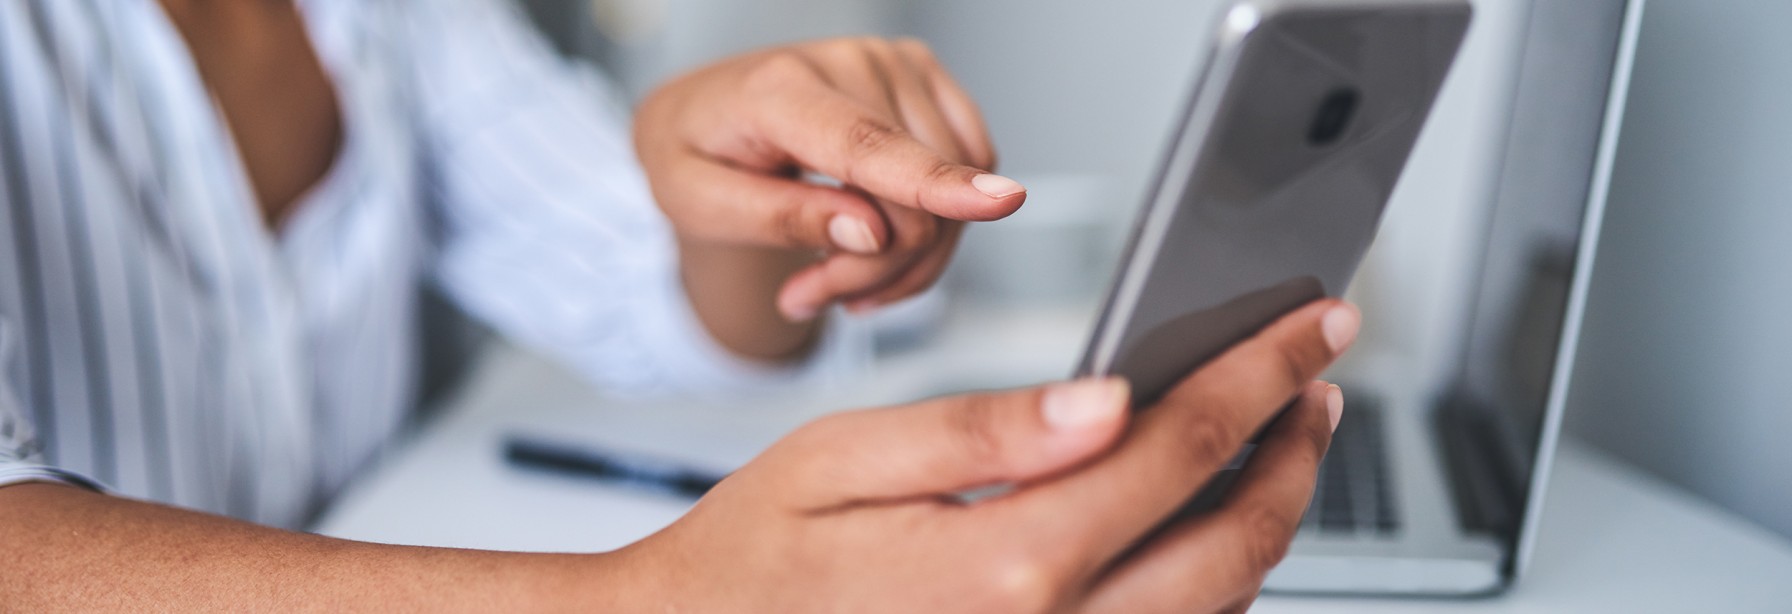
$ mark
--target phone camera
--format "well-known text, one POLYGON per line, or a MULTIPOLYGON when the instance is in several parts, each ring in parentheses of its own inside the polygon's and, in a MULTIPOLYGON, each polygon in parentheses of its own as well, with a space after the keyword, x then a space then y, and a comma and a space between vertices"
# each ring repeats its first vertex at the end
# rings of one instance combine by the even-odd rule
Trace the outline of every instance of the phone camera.
POLYGON ((1330 91, 1321 102, 1310 126, 1307 137, 1309 144, 1316 146, 1324 146, 1332 144, 1339 140, 1346 131, 1359 105, 1360 95, 1355 88, 1343 87, 1330 91))

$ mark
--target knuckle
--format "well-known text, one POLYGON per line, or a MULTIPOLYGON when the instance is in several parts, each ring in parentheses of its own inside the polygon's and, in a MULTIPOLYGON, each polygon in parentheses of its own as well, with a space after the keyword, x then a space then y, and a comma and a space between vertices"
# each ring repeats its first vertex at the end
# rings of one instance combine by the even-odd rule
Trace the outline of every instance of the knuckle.
POLYGON ((873 74, 878 70, 875 49, 869 38, 860 37, 838 39, 826 49, 824 55, 827 59, 827 64, 831 69, 868 74, 873 74))
POLYGON ((821 41, 813 45, 804 47, 806 53, 815 59, 817 73, 830 81, 841 73, 853 73, 871 70, 871 60, 866 39, 862 37, 841 37, 821 41))
POLYGON ((832 475, 840 469, 840 462, 816 462, 820 459, 832 456, 832 443, 852 434, 848 432, 843 432, 841 419, 829 416, 810 421, 797 428, 771 446, 751 466, 762 466, 767 463, 783 467, 784 474, 779 477, 780 481, 792 484, 836 484, 848 476, 832 475))
POLYGON ((895 56, 897 49, 893 43, 888 39, 880 37, 865 37, 860 40, 861 47, 865 53, 871 54, 880 58, 891 58, 895 56))
POLYGON ((930 182, 935 182, 949 180, 957 176, 960 166, 944 159, 937 159, 932 164, 927 171, 926 176, 930 182))
POLYGON ((1037 557, 1026 556, 1013 558, 993 565, 992 576, 987 584, 990 611, 1025 613, 1044 613, 1052 611, 1058 598, 1060 584, 1052 567, 1037 557))
POLYGON ((1298 519, 1292 519, 1282 511, 1266 507, 1257 507, 1246 512, 1244 531, 1245 557, 1244 561, 1251 577, 1259 579, 1266 575, 1287 556, 1290 546, 1292 533, 1298 519))
POLYGON ((968 457, 983 462, 999 462, 1005 457, 1006 447, 998 425, 998 409, 992 398, 986 395, 974 395, 966 398, 965 402, 957 411, 947 412, 948 430, 968 457))
POLYGON ((782 442, 794 448, 803 449, 819 443, 833 441, 837 434, 842 430, 843 414, 833 414, 814 419, 802 425, 785 437, 782 442))
POLYGON ((812 78, 815 74, 811 63, 799 53, 789 50, 775 50, 769 52, 754 66, 749 70, 746 81, 749 89, 762 91, 782 89, 802 80, 812 78))
POLYGON ((912 37, 900 37, 893 42, 894 48, 911 58, 921 61, 927 64, 932 64, 936 58, 929 45, 920 39, 912 37))
POLYGON ((889 122, 871 117, 860 117, 855 120, 845 133, 847 141, 846 145, 849 156, 856 159, 869 157, 885 151, 905 136, 904 130, 889 122))
POLYGON ((1292 343, 1280 343, 1274 345, 1273 354, 1277 369, 1276 375, 1280 378, 1282 383, 1290 387, 1295 387, 1312 378, 1315 362, 1303 345, 1292 343))
POLYGON ((772 231, 779 237, 793 244, 799 244, 807 242, 816 232, 812 229, 801 198, 793 198, 790 202, 771 213, 771 219, 772 231))
POLYGON ((1239 439, 1231 428, 1221 421, 1207 417, 1201 417, 1192 421, 1182 430, 1183 450, 1192 466, 1204 469, 1228 459, 1235 454, 1240 444, 1239 439))
POLYGON ((828 39, 822 42, 821 47, 828 54, 839 57, 844 57, 856 55, 862 52, 865 40, 870 37, 856 36, 845 36, 828 39))
POLYGON ((926 187, 934 185, 944 185, 954 179, 959 172, 960 166, 948 160, 936 156, 923 174, 924 180, 916 182, 912 202, 926 207, 926 187))

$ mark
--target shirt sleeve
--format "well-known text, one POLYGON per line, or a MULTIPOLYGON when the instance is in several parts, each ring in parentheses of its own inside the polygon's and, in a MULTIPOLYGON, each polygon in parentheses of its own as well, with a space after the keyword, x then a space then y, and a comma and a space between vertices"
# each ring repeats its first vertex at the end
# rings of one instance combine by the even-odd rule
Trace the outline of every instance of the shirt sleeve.
POLYGON ((100 491, 104 490, 98 483, 84 476, 43 463, 41 442, 36 438, 34 428, 20 404, 13 378, 18 371, 12 367, 16 352, 16 331, 8 319, 0 318, 0 488, 26 482, 50 482, 61 483, 100 491))
POLYGON ((670 227, 655 205, 631 145, 626 111, 614 92, 591 68, 561 59, 538 37, 512 5, 488 0, 449 0, 408 4, 418 13, 407 19, 421 132, 435 205, 437 282, 451 300, 507 337, 560 358, 611 393, 629 396, 698 391, 732 391, 838 379, 864 362, 870 344, 864 326, 835 314, 817 351, 803 365, 772 366, 739 359, 709 337, 683 294, 670 227))

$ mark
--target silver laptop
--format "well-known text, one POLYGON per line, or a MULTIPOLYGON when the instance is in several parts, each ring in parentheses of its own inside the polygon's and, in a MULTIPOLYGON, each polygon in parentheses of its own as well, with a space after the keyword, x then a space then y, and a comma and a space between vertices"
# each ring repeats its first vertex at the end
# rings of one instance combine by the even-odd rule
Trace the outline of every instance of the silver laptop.
POLYGON ((1491 192, 1481 254, 1472 283, 1460 352, 1443 382, 1407 374, 1363 372, 1344 382, 1351 404, 1323 467, 1311 507, 1288 559, 1267 578, 1267 591, 1342 594, 1476 595, 1500 591, 1521 576, 1536 536, 1546 479, 1560 426, 1642 7, 1642 0, 1531 0, 1516 47, 1519 54, 1498 173, 1491 192))

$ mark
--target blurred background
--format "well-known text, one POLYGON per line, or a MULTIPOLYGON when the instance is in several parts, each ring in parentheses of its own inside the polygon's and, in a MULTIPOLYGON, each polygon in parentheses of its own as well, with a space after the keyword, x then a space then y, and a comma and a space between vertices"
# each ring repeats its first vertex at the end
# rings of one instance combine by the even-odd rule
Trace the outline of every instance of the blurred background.
MULTIPOLYGON (((1572 434, 1785 536, 1792 537, 1792 489, 1782 476, 1792 465, 1792 396, 1783 391, 1792 372, 1792 258, 1786 251, 1792 232, 1792 119, 1784 102, 1792 97, 1792 41, 1777 30, 1792 19, 1792 5, 1781 0, 1650 0, 1567 420, 1572 434)), ((1007 173, 1031 187, 1029 205, 1008 221, 973 228, 942 293, 882 316, 886 348, 899 348, 931 335, 950 314, 1005 314, 1012 325, 1042 327, 1041 336, 1081 341, 1205 45, 1216 0, 624 0, 520 0, 564 53, 598 64, 636 99, 670 75, 729 54, 785 41, 861 33, 926 39, 984 108, 1007 173), (1068 317, 1014 318, 1023 306, 1026 312, 1074 314, 1068 317)), ((1430 382, 1456 351, 1472 249, 1477 249, 1514 55, 1508 52, 1520 20, 1508 2, 1480 1, 1475 28, 1390 207, 1380 239, 1351 292, 1368 316, 1358 355, 1394 356, 1401 370, 1430 382)), ((1077 344, 1070 344, 1060 369, 1067 373, 1077 344)))

